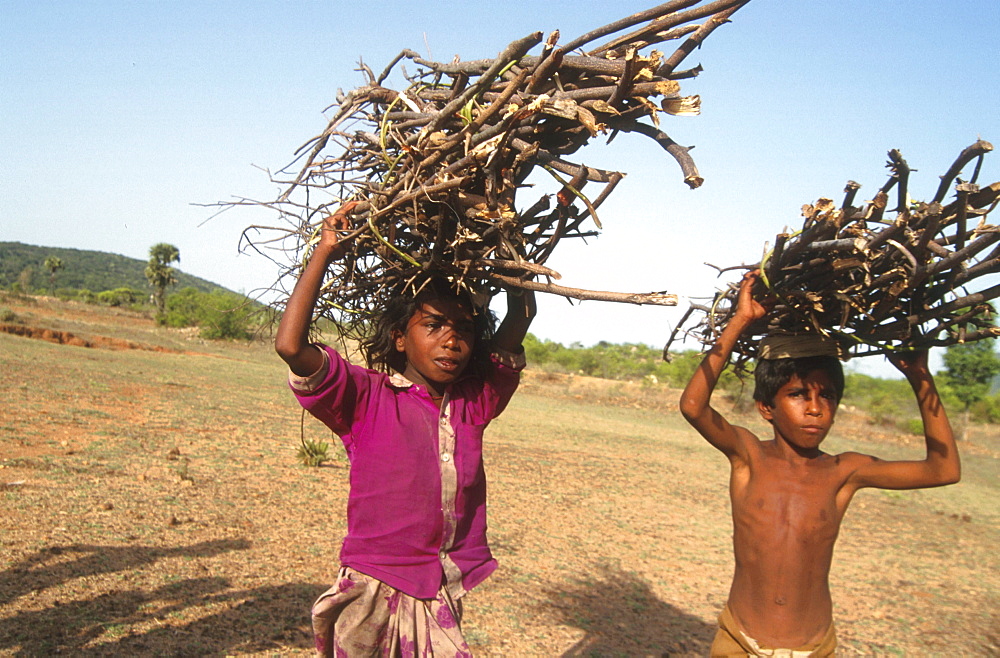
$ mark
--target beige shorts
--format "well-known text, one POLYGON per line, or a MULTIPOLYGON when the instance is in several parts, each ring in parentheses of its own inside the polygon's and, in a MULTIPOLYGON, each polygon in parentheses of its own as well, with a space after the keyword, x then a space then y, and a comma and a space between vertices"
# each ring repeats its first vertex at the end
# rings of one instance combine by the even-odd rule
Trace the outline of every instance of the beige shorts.
POLYGON ((710 654, 713 658, 754 657, 783 658, 825 658, 834 656, 837 644, 835 628, 832 624, 820 642, 805 646, 790 649, 761 647, 757 641, 743 633, 736 623, 727 604, 719 618, 719 628, 711 646, 710 654))

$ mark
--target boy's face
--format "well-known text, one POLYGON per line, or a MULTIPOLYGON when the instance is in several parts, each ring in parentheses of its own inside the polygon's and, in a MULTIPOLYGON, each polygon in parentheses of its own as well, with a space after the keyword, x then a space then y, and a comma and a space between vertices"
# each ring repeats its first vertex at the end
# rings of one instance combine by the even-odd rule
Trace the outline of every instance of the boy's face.
POLYGON ((759 401, 757 405, 762 417, 772 423, 776 434, 797 449, 815 450, 826 436, 833 424, 838 404, 836 390, 829 375, 824 370, 813 370, 804 377, 794 376, 776 392, 773 407, 759 401))
POLYGON ((404 375, 415 383, 427 385, 439 394, 442 387, 458 379, 470 361, 475 340, 475 327, 473 318, 468 308, 456 300, 440 299, 422 303, 409 319, 405 332, 395 334, 395 349, 406 354, 407 366, 404 375))

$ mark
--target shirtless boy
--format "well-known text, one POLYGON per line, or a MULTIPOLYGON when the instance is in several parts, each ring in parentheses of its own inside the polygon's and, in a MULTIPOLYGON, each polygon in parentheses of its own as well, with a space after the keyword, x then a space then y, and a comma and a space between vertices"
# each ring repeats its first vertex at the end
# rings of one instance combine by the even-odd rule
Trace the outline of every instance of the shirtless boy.
POLYGON ((719 619, 720 627, 712 646, 711 656, 832 656, 836 645, 828 580, 833 550, 843 516, 855 492, 861 488, 914 489, 953 484, 960 479, 960 465, 954 438, 927 364, 926 352, 890 358, 913 388, 925 430, 926 458, 918 461, 887 461, 854 452, 830 455, 819 448, 831 428, 843 389, 843 372, 836 356, 816 356, 816 348, 791 358, 758 359, 754 398, 760 415, 773 425, 774 438, 763 441, 745 428, 732 425, 710 405, 710 397, 740 335, 767 311, 750 293, 758 275, 755 271, 743 277, 735 314, 690 380, 680 400, 681 413, 698 432, 729 459, 735 569, 728 602, 719 619))

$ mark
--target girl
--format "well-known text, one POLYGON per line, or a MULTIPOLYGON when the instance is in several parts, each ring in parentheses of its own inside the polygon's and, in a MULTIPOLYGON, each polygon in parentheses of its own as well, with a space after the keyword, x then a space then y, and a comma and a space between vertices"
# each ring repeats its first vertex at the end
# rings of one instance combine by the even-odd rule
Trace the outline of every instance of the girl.
POLYGON ((497 568, 486 540, 486 485, 481 454, 484 427, 504 409, 517 386, 524 362, 522 342, 535 311, 532 292, 508 293, 508 314, 491 340, 492 319, 487 309, 475 309, 468 298, 455 294, 445 281, 430 281, 416 297, 395 297, 375 324, 373 336, 361 345, 370 366, 382 372, 351 365, 331 347, 308 342, 309 325, 327 267, 346 253, 336 231, 348 228, 347 216, 356 204, 348 203, 325 221, 322 236, 290 296, 276 334, 275 349, 290 368, 290 387, 301 405, 341 437, 351 464, 347 520, 348 530, 340 554, 341 566, 336 583, 312 607, 316 652, 322 656, 386 655, 471 656, 460 629, 462 596, 497 568))

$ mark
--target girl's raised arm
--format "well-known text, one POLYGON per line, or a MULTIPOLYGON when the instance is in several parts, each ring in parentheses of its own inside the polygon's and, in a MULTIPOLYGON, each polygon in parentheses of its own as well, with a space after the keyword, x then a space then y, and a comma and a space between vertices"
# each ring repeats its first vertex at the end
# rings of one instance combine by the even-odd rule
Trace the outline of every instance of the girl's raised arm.
POLYGON ((494 343, 496 347, 507 352, 520 353, 522 349, 522 342, 536 313, 536 308, 534 292, 529 290, 515 290, 507 289, 507 312, 494 337, 494 343))
POLYGON ((320 351, 311 345, 309 339, 309 327, 325 274, 330 264, 344 255, 345 249, 338 238, 338 232, 349 228, 348 214, 358 202, 349 202, 325 219, 320 240, 316 245, 288 300, 277 330, 275 340, 275 350, 297 376, 307 377, 315 373, 323 366, 323 356, 320 351))

